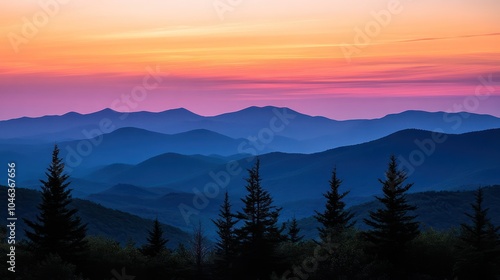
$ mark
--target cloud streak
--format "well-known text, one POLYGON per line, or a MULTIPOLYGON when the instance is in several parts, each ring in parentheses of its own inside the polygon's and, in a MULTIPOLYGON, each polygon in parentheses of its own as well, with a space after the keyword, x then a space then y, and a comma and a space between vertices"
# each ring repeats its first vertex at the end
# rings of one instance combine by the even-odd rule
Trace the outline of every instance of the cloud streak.
POLYGON ((466 38, 483 37, 496 36, 500 36, 500 32, 496 32, 498 33, 478 34, 462 35, 458 36, 440 37, 428 38, 424 38, 408 39, 396 41, 396 42, 405 43, 413 42, 426 41, 446 40, 453 39, 462 39, 466 38))

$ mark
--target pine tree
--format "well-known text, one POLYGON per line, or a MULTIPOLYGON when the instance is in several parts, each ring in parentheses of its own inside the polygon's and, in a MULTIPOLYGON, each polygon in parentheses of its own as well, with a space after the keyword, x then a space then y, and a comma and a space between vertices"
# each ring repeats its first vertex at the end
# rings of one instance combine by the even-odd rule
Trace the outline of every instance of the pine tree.
POLYGON ((295 217, 294 216, 288 228, 288 240, 293 243, 297 243, 301 241, 304 237, 303 235, 299 235, 300 231, 297 221, 295 217))
POLYGON ((147 244, 145 244, 141 251, 145 256, 154 257, 158 255, 162 252, 166 250, 166 245, 169 240, 164 238, 163 235, 164 233, 160 223, 157 217, 154 221, 152 230, 149 231, 147 240, 147 244))
POLYGON ((459 259, 456 265, 456 271, 458 278, 469 279, 496 279, 495 274, 499 272, 498 269, 500 266, 500 246, 499 233, 500 227, 494 226, 488 216, 488 208, 484 208, 483 203, 484 198, 483 189, 479 188, 475 193, 475 202, 471 205, 473 210, 473 214, 465 213, 470 219, 471 224, 461 224, 460 238, 464 245, 459 245, 460 255, 459 259))
POLYGON ((339 194, 339 188, 342 182, 337 176, 336 168, 332 171, 332 176, 330 182, 330 190, 323 196, 327 199, 326 206, 326 210, 322 213, 316 212, 316 218, 318 222, 322 224, 322 227, 318 228, 321 240, 326 240, 329 235, 338 236, 347 229, 352 228, 356 222, 352 222, 353 214, 345 210, 345 204, 343 200, 349 191, 339 194))
POLYGON ((488 216, 489 209, 483 207, 483 202, 484 198, 483 189, 479 188, 475 194, 475 203, 471 204, 473 210, 473 214, 465 213, 465 215, 471 219, 471 225, 465 224, 461 224, 461 240, 476 250, 481 251, 490 249, 498 245, 498 232, 500 227, 495 227, 488 216))
POLYGON ((376 197, 377 200, 383 204, 383 207, 369 213, 370 219, 364 219, 364 222, 373 229, 364 233, 364 237, 374 245, 378 254, 386 258, 392 263, 396 265, 403 259, 407 243, 411 241, 419 235, 419 223, 414 221, 416 216, 409 215, 408 211, 413 211, 417 208, 407 203, 406 192, 411 188, 413 184, 403 184, 407 177, 406 173, 402 170, 398 170, 395 156, 391 156, 388 168, 385 174, 385 180, 378 179, 382 185, 383 197, 376 197))
POLYGON ((235 232, 235 226, 238 222, 231 210, 231 206, 228 193, 226 191, 224 200, 219 211, 219 218, 211 221, 217 226, 217 233, 219 238, 216 244, 215 257, 216 257, 215 262, 218 272, 222 279, 233 279, 234 277, 232 274, 233 270, 232 267, 234 259, 236 255, 237 243, 235 232))
POLYGON ((68 189, 69 184, 68 180, 69 176, 64 173, 64 164, 59 156, 59 150, 56 144, 53 151, 52 161, 46 172, 47 180, 40 180, 43 185, 41 193, 42 197, 42 201, 38 207, 40 212, 35 221, 24 220, 27 225, 31 230, 26 230, 25 232, 31 246, 38 258, 42 258, 48 254, 59 255, 64 261, 73 262, 78 260, 87 248, 87 241, 85 240, 86 232, 86 225, 82 224, 81 220, 77 215, 77 210, 68 208, 71 201, 71 189, 68 189))
POLYGON ((285 239, 282 233, 284 227, 278 228, 278 219, 281 208, 273 207, 273 200, 270 194, 261 185, 261 180, 259 170, 261 161, 257 160, 254 167, 248 170, 250 176, 246 179, 247 183, 246 189, 248 193, 242 200, 244 207, 242 212, 238 212, 237 216, 243 223, 242 227, 237 230, 237 235, 240 242, 240 247, 241 253, 240 264, 244 266, 237 270, 242 272, 244 279, 268 279, 276 264, 276 248, 279 243, 285 239))

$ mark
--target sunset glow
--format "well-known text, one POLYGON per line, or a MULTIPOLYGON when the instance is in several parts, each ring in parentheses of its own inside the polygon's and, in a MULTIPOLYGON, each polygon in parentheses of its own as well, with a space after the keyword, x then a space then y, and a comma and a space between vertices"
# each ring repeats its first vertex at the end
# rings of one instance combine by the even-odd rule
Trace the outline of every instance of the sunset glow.
POLYGON ((451 111, 475 93, 483 81, 494 81, 481 90, 489 100, 461 109, 500 116, 500 2, 495 0, 394 1, 388 0, 344 2, 339 0, 256 1, 167 0, 146 2, 133 0, 88 1, 80 0, 2 1, 0 5, 0 32, 4 41, 0 45, 0 119, 51 114, 63 114, 70 111, 88 113, 111 107, 114 100, 132 91, 148 73, 147 68, 160 70, 161 81, 133 110, 161 111, 181 106, 202 115, 212 115, 255 105, 287 106, 305 113, 338 119, 357 118, 372 118, 410 109, 434 111, 451 111), (221 2, 226 4, 224 12, 216 8, 221 2))

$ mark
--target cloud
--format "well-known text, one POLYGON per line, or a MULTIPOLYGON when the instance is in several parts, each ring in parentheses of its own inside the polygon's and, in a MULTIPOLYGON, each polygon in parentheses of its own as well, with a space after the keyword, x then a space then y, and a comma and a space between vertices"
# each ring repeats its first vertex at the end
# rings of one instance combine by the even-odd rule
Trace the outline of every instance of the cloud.
POLYGON ((398 42, 405 43, 410 42, 429 41, 441 40, 456 39, 466 38, 479 37, 499 36, 500 34, 500 33, 489 33, 485 34, 476 34, 464 35, 445 37, 440 37, 424 38, 408 39, 395 41, 398 42))

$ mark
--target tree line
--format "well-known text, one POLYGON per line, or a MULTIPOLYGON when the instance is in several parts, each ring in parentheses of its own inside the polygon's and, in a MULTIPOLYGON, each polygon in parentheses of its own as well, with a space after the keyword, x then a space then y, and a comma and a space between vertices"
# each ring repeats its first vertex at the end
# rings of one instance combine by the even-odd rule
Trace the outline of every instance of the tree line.
MULTIPOLYGON (((276 206, 271 195, 262 185, 259 159, 248 171, 246 182, 246 194, 241 200, 244 206, 238 212, 233 209, 229 194, 226 192, 217 218, 212 221, 217 229, 217 239, 214 245, 210 245, 200 223, 194 230, 190 244, 182 244, 175 250, 166 249, 168 241, 157 218, 154 222, 144 246, 138 247, 132 243, 122 246, 111 240, 86 235, 86 225, 81 222, 76 209, 70 209, 71 195, 63 163, 56 145, 41 188, 42 201, 38 207, 39 213, 35 221, 25 220, 27 241, 19 245, 19 270, 15 279, 59 279, 63 280, 92 279, 229 279, 261 280, 292 279, 495 279, 500 275, 500 227, 493 225, 483 204, 484 196, 481 188, 476 191, 470 213, 465 213, 470 221, 457 229, 441 232, 430 229, 422 231, 416 216, 411 213, 417 208, 407 202, 406 195, 413 185, 406 182, 407 178, 405 171, 399 168, 395 157, 391 156, 383 179, 379 179, 382 195, 376 197, 380 204, 379 208, 369 213, 369 217, 363 220, 370 230, 361 231, 356 228, 352 213, 347 209, 344 200, 350 191, 341 192, 342 182, 334 168, 329 182, 330 188, 324 195, 326 202, 323 211, 317 211, 314 217, 320 223, 318 240, 304 240, 296 218, 280 224, 281 208, 276 206)), ((4 269, 0 274, 4 280, 11 276, 4 269)))

